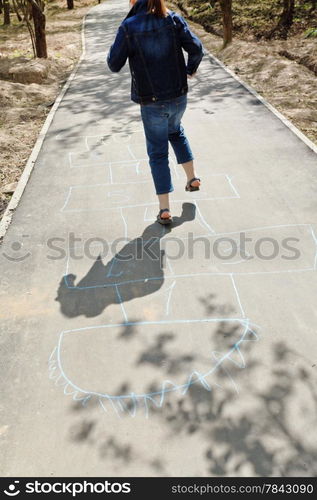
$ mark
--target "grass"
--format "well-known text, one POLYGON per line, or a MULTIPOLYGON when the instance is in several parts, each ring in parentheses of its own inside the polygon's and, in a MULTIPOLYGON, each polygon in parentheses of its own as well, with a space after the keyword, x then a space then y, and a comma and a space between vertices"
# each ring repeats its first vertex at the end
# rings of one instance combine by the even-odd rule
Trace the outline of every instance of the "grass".
POLYGON ((317 37, 317 28, 309 28, 309 29, 305 31, 304 36, 306 38, 313 38, 317 37))
POLYGON ((29 58, 29 59, 33 58, 33 54, 30 54, 28 50, 22 50, 16 49, 8 55, 9 60, 10 59, 19 58, 17 57, 22 57, 29 58))

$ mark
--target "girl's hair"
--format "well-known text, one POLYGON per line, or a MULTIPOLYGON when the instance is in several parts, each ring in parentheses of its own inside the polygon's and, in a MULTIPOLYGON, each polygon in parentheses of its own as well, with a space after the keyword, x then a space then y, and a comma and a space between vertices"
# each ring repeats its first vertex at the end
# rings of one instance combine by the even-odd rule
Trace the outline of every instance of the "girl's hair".
POLYGON ((167 13, 167 8, 165 4, 165 0, 148 0, 148 13, 151 13, 156 15, 160 17, 166 17, 167 13))

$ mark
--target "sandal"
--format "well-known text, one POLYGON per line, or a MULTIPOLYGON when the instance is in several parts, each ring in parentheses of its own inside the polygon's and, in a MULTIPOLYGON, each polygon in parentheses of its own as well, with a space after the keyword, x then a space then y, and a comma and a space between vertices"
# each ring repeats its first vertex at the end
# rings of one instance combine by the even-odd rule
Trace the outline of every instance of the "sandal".
POLYGON ((201 181, 201 179, 195 177, 192 179, 186 184, 185 191, 191 191, 189 192, 195 191, 199 191, 200 189, 200 185, 198 186, 192 186, 192 183, 195 181, 201 181))
POLYGON ((170 210, 168 209, 161 209, 157 217, 157 220, 160 224, 165 225, 169 224, 173 222, 173 219, 171 215, 168 217, 164 217, 163 219, 162 215, 163 213, 168 212, 170 213, 170 210))

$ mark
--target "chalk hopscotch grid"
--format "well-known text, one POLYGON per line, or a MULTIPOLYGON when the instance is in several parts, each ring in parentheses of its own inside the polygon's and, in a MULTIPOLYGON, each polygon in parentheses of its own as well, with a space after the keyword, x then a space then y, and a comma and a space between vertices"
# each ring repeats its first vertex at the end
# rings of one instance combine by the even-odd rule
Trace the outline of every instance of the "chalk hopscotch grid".
MULTIPOLYGON (((77 188, 79 190, 86 188, 93 189, 102 187, 107 188, 115 185, 126 186, 133 184, 152 184, 152 180, 134 181, 123 183, 124 182, 117 183, 113 182, 112 174, 110 174, 110 182, 85 185, 76 185, 70 186, 65 202, 60 211, 70 213, 97 212, 105 212, 111 210, 123 209, 124 208, 128 209, 153 206, 157 205, 156 201, 151 202, 132 204, 126 204, 104 208, 94 208, 90 209, 84 208, 73 209, 67 208, 71 197, 77 188)), ((216 173, 218 174, 210 174, 209 177, 224 177, 226 180, 233 194, 232 196, 218 196, 212 197, 208 196, 197 199, 193 198, 192 202, 196 204, 199 213, 200 219, 204 221, 204 218, 198 206, 198 202, 203 201, 214 201, 234 199, 239 199, 240 196, 236 188, 233 184, 232 179, 228 174, 216 173)), ((181 203, 188 202, 188 198, 182 198, 178 199, 174 199, 172 203, 181 203)), ((113 200, 113 203, 120 203, 119 199, 117 202, 113 200)), ((208 227, 208 223, 204 222, 204 225, 208 227)), ((105 191, 105 195, 111 193, 105 191)), ((118 191, 118 195, 123 191, 118 191)), ((117 162, 121 164, 126 162, 117 162)), ((115 195, 116 192, 112 191, 115 195)))
MULTIPOLYGON (((140 163, 144 161, 148 161, 148 157, 141 158, 137 158, 133 152, 130 143, 131 137, 127 132, 119 133, 120 141, 115 133, 111 137, 110 144, 113 143, 117 144, 126 143, 127 152, 130 158, 122 161, 105 161, 104 158, 97 164, 97 158, 100 156, 105 155, 101 152, 94 155, 94 150, 90 146, 88 141, 91 139, 98 139, 97 144, 104 146, 108 146, 105 135, 93 135, 83 136, 85 145, 85 150, 80 152, 69 152, 68 156, 70 168, 90 168, 103 167, 109 169, 110 178, 112 179, 112 166, 123 164, 132 164, 136 163, 135 167, 137 175, 138 173, 140 163), (73 157, 76 155, 83 154, 86 153, 91 153, 94 157, 94 161, 86 163, 85 165, 79 165, 74 162, 73 157)), ((133 135, 142 131, 143 138, 143 142, 136 142, 131 145, 136 146, 144 146, 145 137, 142 127, 133 131, 133 135)), ((178 170, 176 167, 175 161, 171 158, 171 162, 175 175, 179 178, 178 170)), ((111 180, 110 184, 115 184, 111 180)), ((94 147, 96 147, 95 143, 94 147)))
MULTIPOLYGON (((265 226, 241 230, 240 233, 249 233, 256 232, 260 230, 283 229, 288 228, 306 228, 309 234, 311 234, 315 249, 314 261, 310 267, 297 269, 292 268, 288 269, 257 271, 230 271, 226 272, 222 271, 206 271, 199 273, 189 273, 175 274, 173 271, 169 259, 166 259, 173 276, 165 276, 164 279, 184 278, 192 276, 239 276, 252 275, 275 274, 281 274, 285 273, 315 271, 317 266, 317 238, 311 224, 287 224, 283 225, 265 226)), ((64 280, 65 284, 68 289, 76 289, 80 290, 124 285, 129 284, 142 283, 146 279, 149 281, 161 280, 162 276, 154 277, 146 277, 133 280, 119 281, 115 283, 105 283, 97 285, 83 286, 73 286, 68 284, 67 276, 70 272, 70 251, 80 247, 77 243, 69 248, 66 263, 66 267, 64 275, 64 280)), ((197 239, 201 237, 226 237, 238 234, 236 232, 229 232, 217 233, 211 228, 210 234, 206 233, 196 236, 197 239)), ((128 228, 126 220, 121 210, 121 215, 125 225, 125 234, 124 238, 127 239, 127 232, 128 228)), ((244 260, 239 262, 223 263, 226 265, 231 265, 248 262, 244 260)), ((182 241, 188 241, 189 237, 185 237, 179 236, 178 239, 182 241)), ((98 242, 91 244, 91 247, 99 246, 98 242)), ((111 241, 107 243, 111 246, 114 241, 111 241)), ((116 258, 113 256, 112 267, 116 258)), ((108 273, 107 277, 116 276, 108 273)), ((152 240, 145 240, 144 243, 150 242, 152 240)))
MULTIPOLYGON (((168 316, 172 294, 176 284, 176 279, 198 276, 225 276, 229 278, 241 315, 237 318, 205 318, 189 320, 162 320, 158 322, 141 321, 137 322, 130 322, 120 292, 120 287, 129 284, 154 280, 162 280, 162 277, 152 277, 135 280, 118 281, 110 284, 96 285, 82 287, 70 286, 67 282, 70 254, 67 259, 66 272, 64 278, 67 288, 80 290, 87 289, 113 287, 116 291, 124 322, 117 324, 108 324, 64 331, 60 334, 58 344, 54 349, 49 360, 49 376, 59 386, 64 386, 64 395, 71 395, 75 401, 81 401, 84 405, 93 397, 97 397, 101 408, 104 412, 108 412, 107 403, 116 413, 120 417, 124 411, 134 418, 142 402, 145 412, 145 416, 149 417, 149 405, 159 408, 163 406, 166 394, 173 392, 178 392, 185 395, 192 385, 199 383, 208 391, 212 391, 212 386, 221 387, 216 383, 209 384, 206 379, 222 368, 233 385, 234 389, 238 394, 238 388, 229 371, 222 365, 228 360, 242 369, 247 366, 241 348, 244 341, 258 341, 259 337, 255 330, 261 328, 253 323, 246 316, 239 293, 235 277, 249 275, 294 273, 298 272, 315 271, 317 264, 317 238, 311 224, 290 224, 260 227, 244 230, 248 232, 281 228, 300 227, 307 228, 310 232, 316 249, 312 267, 307 268, 269 271, 233 272, 212 272, 175 274, 168 259, 167 264, 172 275, 164 277, 164 280, 172 280, 172 284, 164 293, 169 292, 164 313, 168 316), (163 380, 160 391, 144 394, 132 394, 114 395, 83 390, 69 379, 63 368, 61 356, 61 347, 63 339, 66 334, 75 334, 82 331, 93 331, 97 329, 160 324, 181 324, 187 323, 200 324, 207 323, 239 323, 244 329, 243 333, 238 341, 224 355, 215 351, 211 352, 211 359, 214 363, 210 370, 203 374, 197 371, 190 373, 185 384, 176 384, 169 380, 163 380), (233 357, 236 352, 240 360, 238 363, 233 357), (246 338, 251 335, 252 339, 246 338)), ((199 201, 208 201, 241 198, 233 182, 233 178, 226 174, 219 173, 211 175, 225 177, 234 196, 200 198, 192 200, 196 207, 198 223, 208 231, 201 236, 216 236, 223 237, 237 234, 236 231, 217 233, 206 220, 199 205, 199 201)), ((103 186, 114 186, 112 171, 112 166, 120 165, 135 165, 135 171, 138 176, 140 162, 148 159, 137 159, 129 146, 130 137, 126 136, 127 149, 130 159, 125 161, 111 162, 105 162, 100 165, 109 168, 110 183, 81 186, 70 186, 65 202, 60 211, 65 212, 84 212, 84 209, 66 210, 73 191, 77 188, 103 186)), ((123 208, 130 208, 145 207, 144 221, 154 221, 147 215, 149 206, 157 204, 153 203, 126 205, 97 210, 98 211, 119 210, 124 224, 125 238, 128 233, 128 223, 123 213, 123 208)), ((101 137, 99 136, 85 136, 86 150, 90 151, 88 142, 89 138, 101 137)), ((71 168, 81 168, 72 164, 71 152, 69 158, 71 168)), ((187 202, 188 198, 172 202, 187 202)), ((146 184, 152 181, 135 181, 146 184)), ((179 237, 184 241, 189 237, 179 237)), ((127 183, 117 183, 129 185, 134 181, 127 183)), ((114 142, 120 143, 115 136, 114 142)))

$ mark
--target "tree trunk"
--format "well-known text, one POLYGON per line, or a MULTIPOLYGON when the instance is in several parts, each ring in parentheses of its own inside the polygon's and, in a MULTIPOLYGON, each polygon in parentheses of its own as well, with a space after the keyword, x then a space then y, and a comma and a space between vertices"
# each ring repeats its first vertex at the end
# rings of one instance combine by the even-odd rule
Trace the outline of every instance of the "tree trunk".
POLYGON ((229 44, 232 42, 233 23, 232 22, 232 0, 219 0, 222 12, 223 18, 223 48, 224 48, 229 44))
POLYGON ((279 20, 277 26, 272 29, 265 38, 271 39, 276 34, 283 39, 287 39, 288 33, 293 23, 295 10, 295 0, 283 0, 283 10, 279 20))
POLYGON ((310 12, 314 12, 316 10, 317 4, 317 0, 311 0, 312 5, 310 11, 310 12))
POLYGON ((283 0, 283 11, 281 16, 280 23, 282 27, 286 33, 286 35, 293 23, 295 7, 295 0, 283 0))
POLYGON ((3 6, 3 0, 0 0, 0 14, 2 14, 3 6))
POLYGON ((16 14, 18 21, 21 22, 22 20, 22 18, 19 12, 19 9, 17 5, 15 0, 12 0, 12 2, 13 8, 16 14))
POLYGON ((32 2, 32 14, 34 26, 35 40, 36 56, 40 58, 47 58, 47 52, 46 37, 45 28, 46 22, 46 18, 40 7, 37 5, 36 7, 32 2))
POLYGON ((67 0, 67 8, 70 10, 74 8, 74 4, 73 0, 67 0))
POLYGON ((3 0, 4 19, 4 25, 9 25, 11 24, 10 17, 10 7, 9 0, 3 0))

